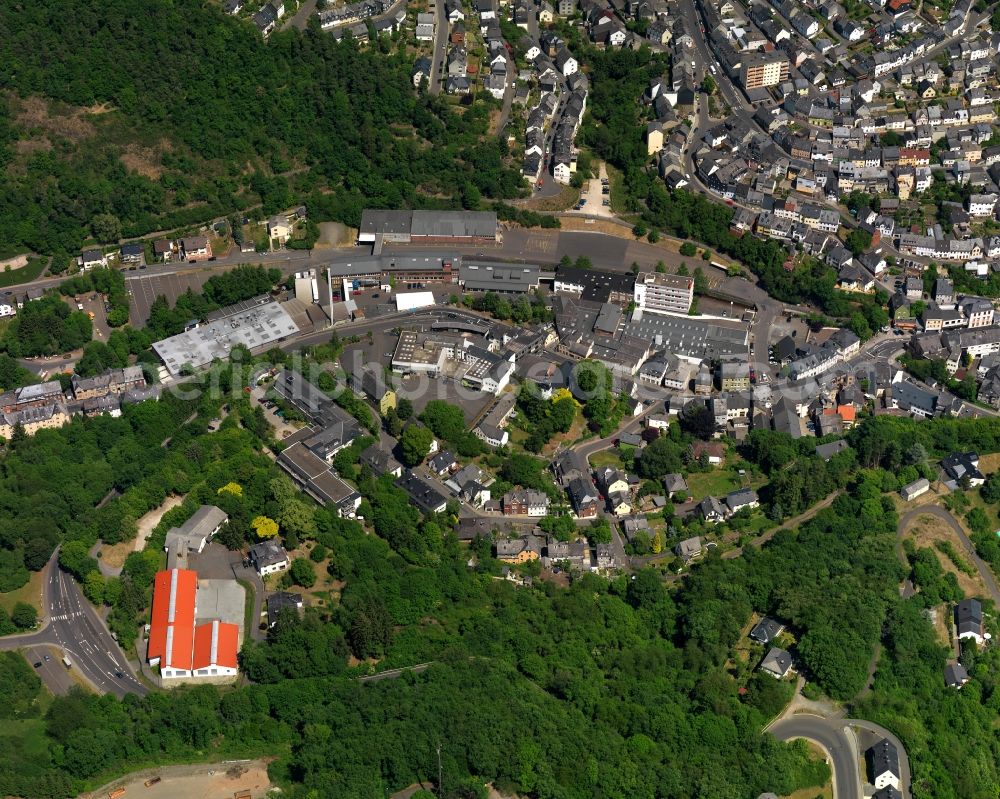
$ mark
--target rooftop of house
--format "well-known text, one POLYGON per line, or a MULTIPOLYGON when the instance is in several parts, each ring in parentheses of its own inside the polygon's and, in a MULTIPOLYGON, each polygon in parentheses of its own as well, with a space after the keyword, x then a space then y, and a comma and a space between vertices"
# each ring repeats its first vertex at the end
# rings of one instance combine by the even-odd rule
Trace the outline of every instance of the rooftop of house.
POLYGON ((750 638, 762 644, 768 644, 780 634, 784 629, 784 625, 770 617, 766 616, 752 628, 749 634, 750 638))

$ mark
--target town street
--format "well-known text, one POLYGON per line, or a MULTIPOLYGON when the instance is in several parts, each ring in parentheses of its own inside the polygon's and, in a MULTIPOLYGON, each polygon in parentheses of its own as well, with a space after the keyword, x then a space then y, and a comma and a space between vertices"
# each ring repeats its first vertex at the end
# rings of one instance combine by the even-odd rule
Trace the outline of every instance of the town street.
MULTIPOLYGON (((59 568, 56 551, 43 570, 42 627, 34 633, 0 638, 0 650, 13 650, 31 647, 55 646, 70 659, 71 667, 98 691, 122 697, 129 693, 144 695, 149 689, 135 677, 127 658, 91 605, 84 597, 75 580, 59 568)), ((51 674, 51 668, 39 669, 40 676, 57 692, 66 686, 62 676, 56 681, 51 674)), ((66 668, 60 661, 58 668, 66 668)))

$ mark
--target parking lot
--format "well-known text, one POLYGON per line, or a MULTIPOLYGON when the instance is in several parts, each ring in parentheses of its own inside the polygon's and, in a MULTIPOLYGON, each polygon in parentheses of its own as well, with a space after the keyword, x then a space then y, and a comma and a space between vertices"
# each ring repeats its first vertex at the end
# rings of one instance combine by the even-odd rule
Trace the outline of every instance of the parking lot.
POLYGON ((91 314, 95 340, 106 342, 110 333, 105 307, 105 299, 103 295, 91 292, 90 293, 67 297, 66 301, 73 311, 81 311, 91 314))
POLYGON ((610 186, 602 163, 599 177, 590 179, 581 190, 580 200, 574 212, 594 216, 601 216, 610 218, 613 216, 610 206, 610 186))
POLYGON ((127 273, 126 286, 130 294, 130 318, 133 325, 137 327, 144 326, 148 320, 151 307, 157 296, 163 295, 171 306, 175 304, 178 297, 185 293, 189 288, 198 294, 213 272, 205 270, 186 273, 159 275, 144 275, 140 273, 127 273))

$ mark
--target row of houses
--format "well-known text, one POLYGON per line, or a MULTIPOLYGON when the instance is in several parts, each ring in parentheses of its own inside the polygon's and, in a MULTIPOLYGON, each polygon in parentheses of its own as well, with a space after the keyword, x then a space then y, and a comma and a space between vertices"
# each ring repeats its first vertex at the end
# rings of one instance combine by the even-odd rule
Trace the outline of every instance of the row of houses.
POLYGON ((507 537, 497 539, 493 545, 497 559, 507 564, 520 564, 537 561, 545 568, 564 567, 574 571, 601 571, 614 568, 615 564, 609 545, 599 544, 592 548, 586 541, 580 540, 566 542, 532 533, 523 536, 511 538, 507 537))
POLYGON ((122 404, 132 404, 159 396, 156 388, 147 386, 141 366, 132 366, 122 369, 115 369, 90 378, 72 377, 73 394, 67 396, 58 380, 23 387, 0 394, 0 437, 10 440, 18 431, 30 437, 40 430, 58 428, 68 423, 74 415, 96 416, 103 415, 120 416, 122 404))
MULTIPOLYGON (((152 242, 152 250, 155 260, 159 262, 169 262, 175 259, 190 262, 206 261, 212 258, 213 254, 210 240, 205 236, 191 236, 175 240, 159 239, 152 242)), ((116 253, 107 253, 99 249, 89 249, 84 251, 77 258, 77 266, 82 272, 98 267, 108 267, 114 258, 118 264, 125 266, 142 264, 145 260, 145 246, 139 242, 121 244, 116 253)))

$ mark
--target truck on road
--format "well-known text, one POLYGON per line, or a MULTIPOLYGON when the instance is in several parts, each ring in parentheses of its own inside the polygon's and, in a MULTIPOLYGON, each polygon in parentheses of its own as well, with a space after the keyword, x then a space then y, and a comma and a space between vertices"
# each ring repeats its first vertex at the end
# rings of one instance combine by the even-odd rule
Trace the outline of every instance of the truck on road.
POLYGON ((64 655, 62 659, 63 662, 66 668, 68 669, 72 667, 71 659, 67 656, 69 655, 64 655))

